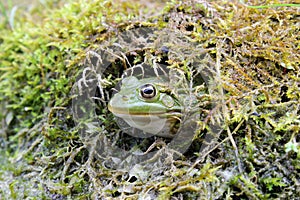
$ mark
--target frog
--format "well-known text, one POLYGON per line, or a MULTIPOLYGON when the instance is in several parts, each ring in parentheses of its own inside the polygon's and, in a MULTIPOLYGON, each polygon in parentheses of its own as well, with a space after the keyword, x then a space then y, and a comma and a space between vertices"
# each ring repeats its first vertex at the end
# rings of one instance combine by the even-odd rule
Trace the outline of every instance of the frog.
POLYGON ((176 131, 175 124, 178 124, 182 115, 183 106, 178 94, 174 88, 172 90, 170 83, 167 82, 159 77, 140 78, 140 79, 134 76, 127 77, 123 78, 120 90, 112 96, 108 104, 108 109, 115 117, 123 119, 130 127, 135 128, 149 134, 169 138, 173 138, 176 131))

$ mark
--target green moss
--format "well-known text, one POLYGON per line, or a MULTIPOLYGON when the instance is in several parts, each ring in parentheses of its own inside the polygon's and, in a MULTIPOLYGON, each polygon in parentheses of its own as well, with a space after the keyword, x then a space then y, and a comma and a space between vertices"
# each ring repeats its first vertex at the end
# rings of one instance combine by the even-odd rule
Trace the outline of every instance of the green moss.
MULTIPOLYGON (((0 143, 2 150, 0 154, 0 198, 16 199, 40 197, 44 199, 65 198, 79 199, 94 198, 154 198, 167 199, 184 197, 190 199, 205 197, 215 199, 231 198, 250 199, 295 198, 299 196, 297 185, 300 153, 299 148, 299 73, 300 56, 298 4, 280 4, 276 1, 259 2, 255 5, 249 5, 228 1, 195 3, 195 2, 172 1, 164 3, 143 4, 139 1, 79 1, 46 1, 28 10, 26 6, 13 11, 14 5, 0 5, 3 14, 0 17, 0 143), (117 162, 116 157, 104 158, 97 158, 90 150, 99 146, 95 144, 88 145, 84 143, 80 134, 87 126, 95 128, 99 141, 105 142, 103 135, 114 139, 121 131, 112 121, 112 116, 100 102, 97 109, 98 117, 103 123, 97 127, 91 118, 76 124, 73 114, 71 90, 77 78, 86 67, 83 62, 88 52, 107 46, 106 42, 115 37, 117 32, 134 29, 139 27, 167 28, 180 31, 189 40, 195 42, 209 53, 219 67, 220 74, 219 79, 226 95, 224 109, 225 122, 219 140, 209 152, 199 152, 207 125, 205 120, 198 122, 202 127, 187 153, 175 161, 171 160, 166 167, 153 172, 146 170, 153 162, 141 168, 113 170, 105 165, 110 158, 117 162)), ((110 90, 117 82, 124 67, 122 60, 115 60, 103 78, 105 95, 109 96, 110 90)), ((125 53, 135 65, 145 59, 157 58, 161 60, 166 59, 154 48, 131 50, 125 53)), ((189 80, 193 78, 193 74, 189 69, 189 60, 180 61, 174 57, 169 57, 168 63, 184 72, 189 80)), ((120 147, 134 149, 140 146, 147 145, 147 141, 135 140, 122 134, 123 139, 116 142, 120 147)), ((192 55, 197 49, 189 46, 192 55)), ((213 115, 213 111, 208 110, 209 115, 213 115)))

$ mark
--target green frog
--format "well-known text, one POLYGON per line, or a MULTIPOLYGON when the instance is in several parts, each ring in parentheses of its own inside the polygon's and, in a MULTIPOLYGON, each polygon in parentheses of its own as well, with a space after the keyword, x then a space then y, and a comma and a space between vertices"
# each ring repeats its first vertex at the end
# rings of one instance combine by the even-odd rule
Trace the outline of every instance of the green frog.
POLYGON ((117 117, 121 118, 130 126, 149 134, 170 138, 174 137, 174 127, 176 123, 180 121, 182 110, 183 109, 182 104, 176 93, 176 90, 173 84, 173 90, 171 84, 158 77, 144 78, 139 79, 134 76, 130 76, 123 79, 120 91, 113 96, 108 105, 108 109, 117 117))

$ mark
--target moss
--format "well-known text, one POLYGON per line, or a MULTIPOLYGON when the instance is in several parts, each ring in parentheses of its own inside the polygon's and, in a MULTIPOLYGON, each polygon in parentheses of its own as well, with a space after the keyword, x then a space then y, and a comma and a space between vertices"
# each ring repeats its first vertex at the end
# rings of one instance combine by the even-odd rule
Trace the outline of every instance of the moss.
MULTIPOLYGON (((121 198, 125 199, 152 198, 169 199, 173 198, 250 199, 293 199, 299 196, 299 140, 299 66, 300 62, 299 23, 299 4, 281 4, 276 1, 258 2, 256 5, 244 4, 225 0, 220 2, 192 1, 149 2, 144 4, 139 1, 105 1, 99 0, 91 2, 79 0, 77 1, 46 1, 42 4, 36 4, 30 9, 25 6, 13 12, 13 5, 1 5, 1 10, 6 12, 0 18, 0 121, 0 142, 2 150, 0 154, 0 173, 1 197, 15 199, 39 197, 45 199, 54 199, 121 198), (168 166, 162 167, 159 158, 153 156, 148 165, 137 165, 131 169, 113 169, 105 164, 117 162, 117 156, 104 157, 93 155, 102 149, 92 149, 106 144, 108 139, 118 139, 115 143, 119 148, 130 149, 138 148, 145 149, 154 143, 159 150, 167 141, 135 139, 122 133, 113 120, 104 103, 98 102, 96 112, 101 124, 95 124, 89 114, 79 124, 74 117, 72 89, 82 72, 88 73, 91 69, 86 66, 85 59, 89 53, 101 53, 101 48, 113 49, 110 43, 120 33, 140 27, 176 30, 183 34, 186 39, 198 45, 181 50, 191 52, 189 56, 180 61, 182 55, 172 56, 168 53, 175 43, 165 47, 161 53, 154 47, 134 49, 124 43, 119 43, 124 49, 124 54, 131 64, 138 64, 145 60, 160 60, 183 72, 189 81, 195 78, 189 68, 190 59, 202 48, 210 55, 219 70, 220 75, 217 80, 225 91, 223 131, 211 150, 198 153, 205 133, 209 131, 207 127, 207 119, 199 121, 200 127, 189 150, 177 160, 169 160, 168 166), (86 144, 82 137, 81 133, 94 135, 96 144, 86 144), (149 171, 148 167, 157 165, 156 171, 149 171), (93 127, 95 132, 85 132, 88 127, 93 127)), ((97 91, 97 97, 107 100, 111 94, 111 90, 118 81, 123 71, 128 67, 120 57, 114 60, 104 73, 102 90, 97 91)), ((211 119, 217 121, 218 117, 208 107, 207 112, 211 119)), ((216 97, 202 95, 208 101, 216 97)))

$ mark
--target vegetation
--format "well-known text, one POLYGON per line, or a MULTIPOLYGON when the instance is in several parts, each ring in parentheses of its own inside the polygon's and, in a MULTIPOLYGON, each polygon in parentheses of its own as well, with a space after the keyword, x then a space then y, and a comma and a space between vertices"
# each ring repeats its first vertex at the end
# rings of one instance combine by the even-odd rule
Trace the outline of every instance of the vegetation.
MULTIPOLYGON (((96 198, 143 199, 293 199, 299 198, 300 162, 299 132, 300 128, 299 88, 300 44, 299 4, 282 4, 278 1, 256 1, 255 5, 245 2, 221 1, 217 3, 199 0, 189 1, 152 2, 99 0, 91 1, 82 0, 72 1, 55 0, 29 5, 0 4, 0 123, 0 199, 92 199, 96 198), (123 148, 133 148, 139 141, 124 135, 113 121, 113 115, 108 112, 104 102, 97 104, 97 118, 102 123, 96 126, 93 120, 86 118, 80 122, 74 119, 74 109, 71 104, 76 98, 72 90, 84 73, 88 74, 87 56, 95 52, 100 55, 102 49, 113 49, 112 45, 119 32, 124 32, 142 27, 148 28, 176 30, 198 46, 190 47, 191 51, 201 48, 210 55, 219 71, 218 81, 224 90, 224 123, 217 142, 208 152, 199 152, 199 146, 203 141, 201 127, 195 136, 193 143, 186 154, 175 160, 168 160, 168 165, 159 165, 155 172, 147 170, 148 166, 137 165, 132 169, 116 169, 106 165, 111 157, 104 158, 95 154, 100 143, 91 144, 84 141, 82 135, 87 125, 95 127, 94 137, 103 145, 107 145, 102 136, 107 135, 111 139, 121 138, 118 145, 123 148)), ((145 58, 165 60, 167 50, 157 53, 154 47, 133 49, 120 42, 125 51, 111 63, 101 78, 103 95, 97 95, 106 101, 125 68, 124 57, 134 64, 145 58)), ((188 60, 183 60, 178 64, 176 58, 170 56, 166 62, 184 71, 190 79, 194 75, 187 70, 188 60)), ((205 121, 198 123, 206 127, 205 121)))

